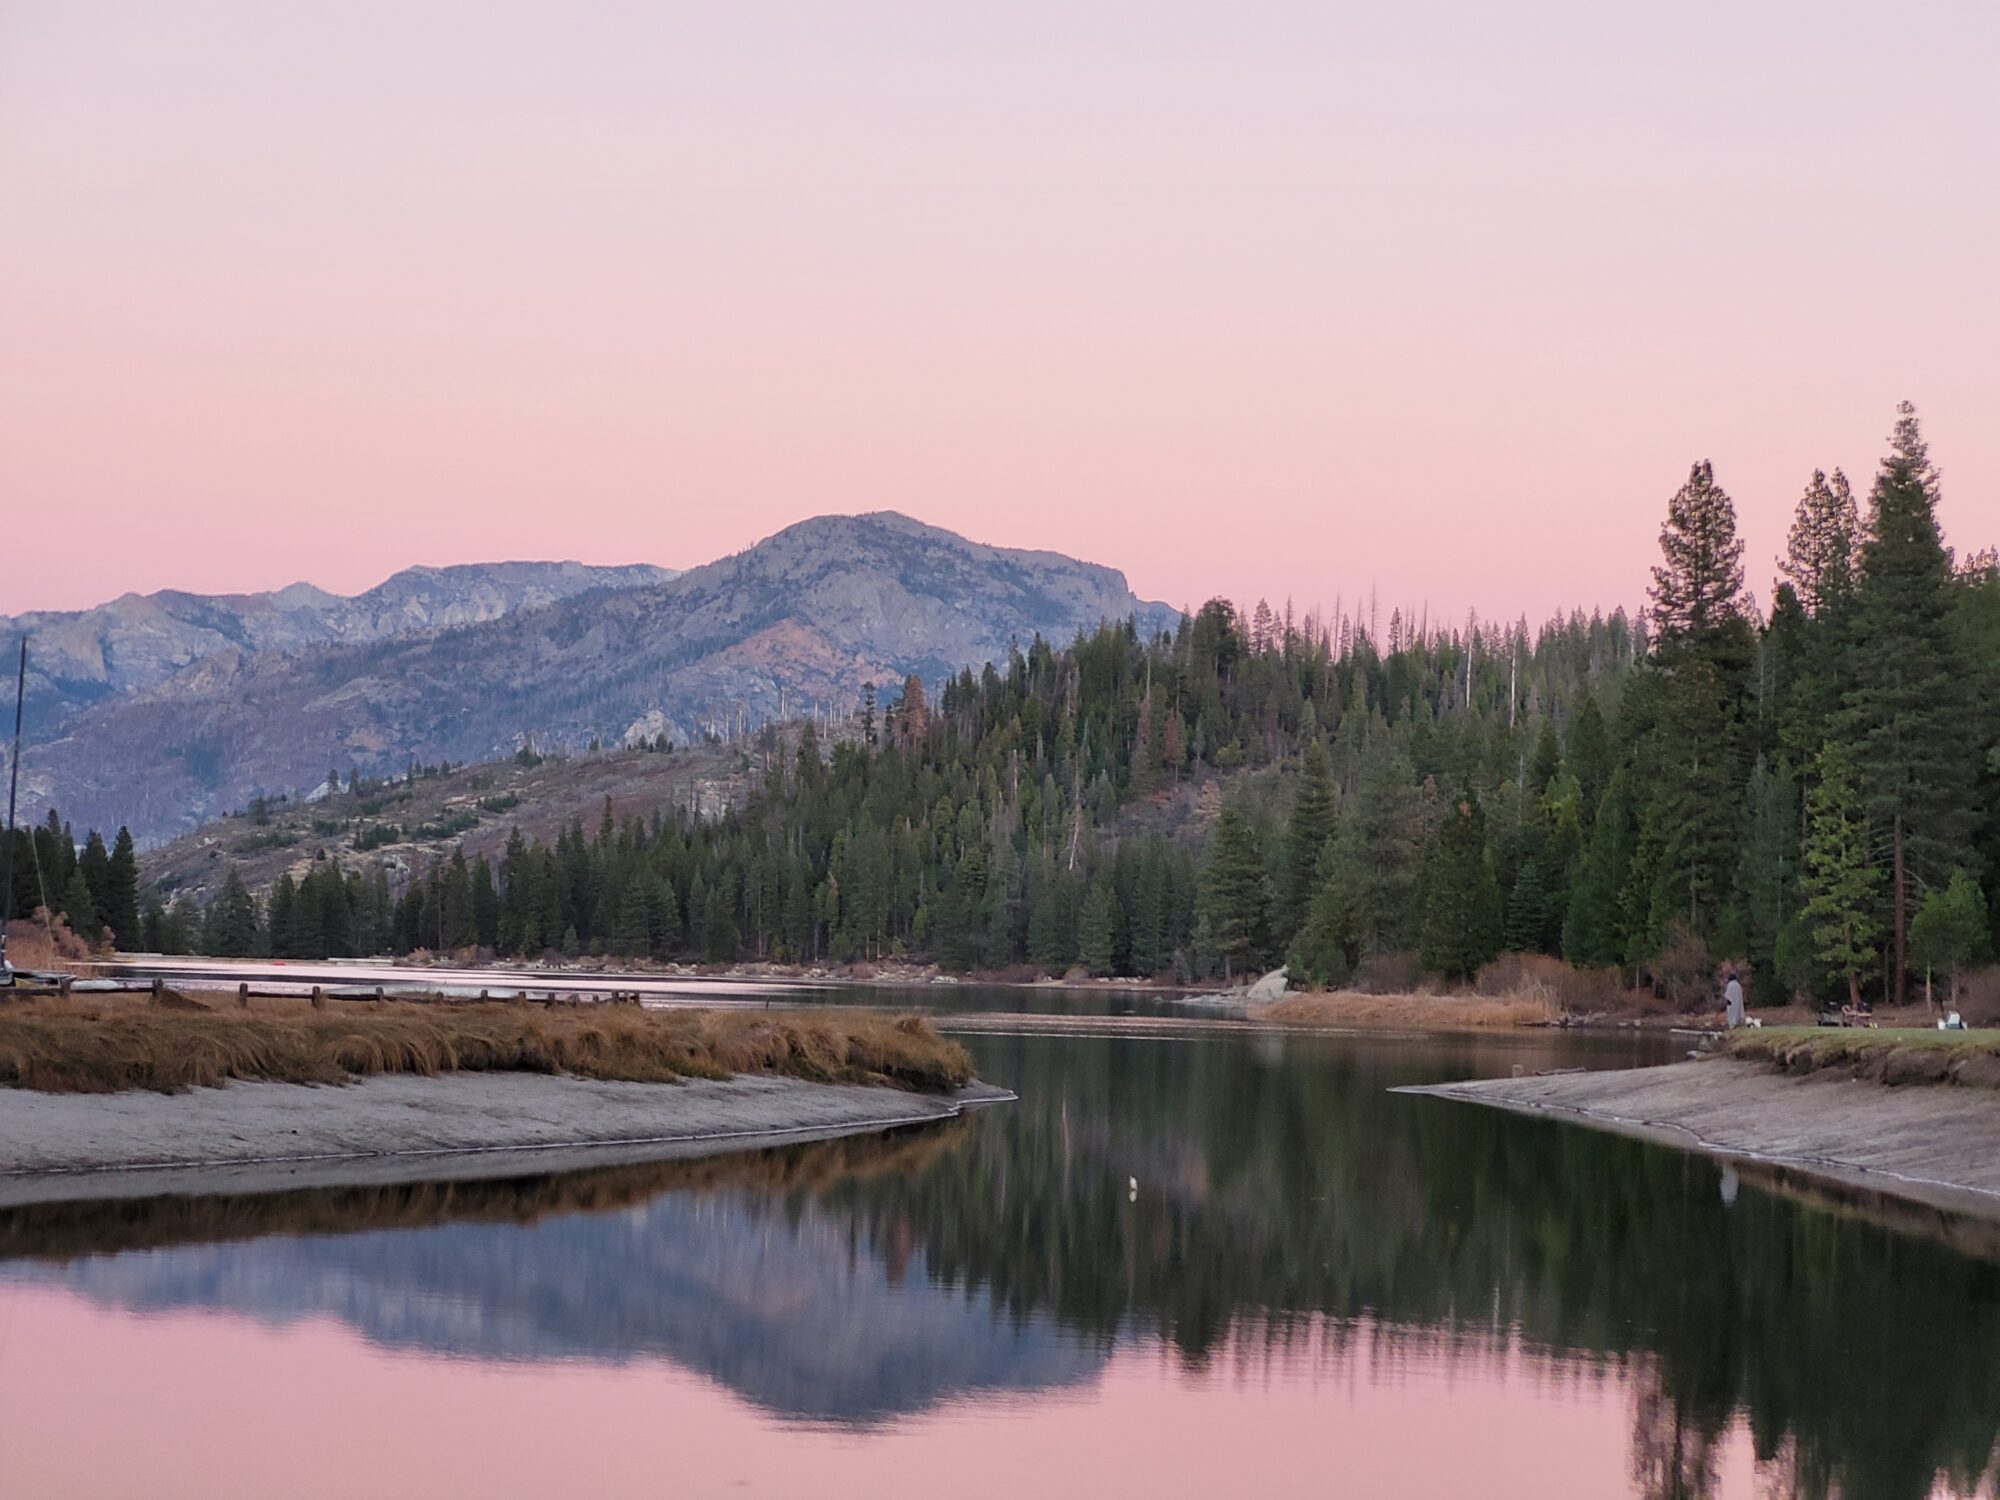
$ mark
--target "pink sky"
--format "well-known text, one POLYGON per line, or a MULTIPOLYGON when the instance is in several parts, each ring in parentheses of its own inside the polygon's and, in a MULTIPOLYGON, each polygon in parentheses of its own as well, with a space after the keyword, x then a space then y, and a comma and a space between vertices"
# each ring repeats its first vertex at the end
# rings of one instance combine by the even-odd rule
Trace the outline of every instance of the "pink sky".
POLYGON ((88 605, 126 590, 270 588, 301 577, 349 592, 410 563, 539 556, 696 565, 813 513, 893 507, 992 542, 1055 548, 1120 566, 1149 598, 1381 599, 1497 614, 1640 601, 1665 499, 1702 456, 1737 497, 1760 595, 1796 494, 1814 465, 1871 473, 1899 398, 1917 401, 1945 476, 1945 526, 1961 546, 2000 541, 2000 7, 1984 4, 1402 5, 1121 3, 502 3, 10 0, 0 11, 0 514, 50 518, 0 573, 0 612, 88 605))

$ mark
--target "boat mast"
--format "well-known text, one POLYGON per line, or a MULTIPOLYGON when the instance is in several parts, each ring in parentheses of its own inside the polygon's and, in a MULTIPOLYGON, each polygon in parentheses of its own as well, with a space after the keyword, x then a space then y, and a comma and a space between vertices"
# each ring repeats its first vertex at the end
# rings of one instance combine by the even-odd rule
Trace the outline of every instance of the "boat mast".
POLYGON ((27 656, 27 636, 21 638, 17 676, 17 699, 12 751, 7 819, 4 842, 0 842, 0 984, 12 984, 13 971, 6 958, 7 925, 11 917, 14 836, 25 684, 25 667, 27 656))

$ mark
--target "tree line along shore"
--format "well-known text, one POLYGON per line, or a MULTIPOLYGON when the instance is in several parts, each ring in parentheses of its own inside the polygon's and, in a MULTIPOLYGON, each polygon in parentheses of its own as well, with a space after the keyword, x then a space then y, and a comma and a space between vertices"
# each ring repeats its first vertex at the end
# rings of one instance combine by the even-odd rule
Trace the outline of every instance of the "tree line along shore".
POLYGON ((232 870, 203 906, 172 890, 140 890, 129 836, 76 838, 56 813, 17 836, 13 910, 42 908, 125 949, 301 957, 483 949, 510 958, 562 953, 708 962, 930 960, 951 969, 1211 980, 1286 961, 1306 983, 1400 989, 1470 980, 1501 954, 1534 955, 1689 1004, 1711 993, 1720 965, 1738 966, 1758 1003, 1911 1002, 1928 982, 1954 994, 1994 950, 2000 876, 2000 561, 1991 549, 1955 556, 1938 526, 1939 480, 1907 404, 1864 501, 1841 473, 1813 472, 1802 491, 1767 609, 1747 589, 1734 502, 1705 462, 1669 500, 1647 611, 1561 615, 1540 628, 1340 602, 1328 615, 1212 601, 1155 639, 1113 624, 1063 645, 1039 640, 932 693, 913 677, 832 744, 809 726, 754 741, 755 790, 722 815, 577 816, 552 840, 514 835, 496 861, 441 844, 426 862, 370 857, 387 772, 351 765, 313 812, 352 835, 335 856, 308 850, 269 890, 251 891, 232 870))

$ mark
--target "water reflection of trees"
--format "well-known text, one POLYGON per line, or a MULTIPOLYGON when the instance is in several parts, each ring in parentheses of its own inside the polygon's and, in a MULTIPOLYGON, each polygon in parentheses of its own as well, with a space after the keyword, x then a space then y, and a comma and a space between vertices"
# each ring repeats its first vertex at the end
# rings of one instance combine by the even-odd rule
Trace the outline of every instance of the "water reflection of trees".
POLYGON ((981 1065, 1019 1090, 1023 1100, 915 1176, 844 1184, 833 1191, 873 1236, 913 1236, 935 1276, 988 1291, 1020 1316, 1041 1309, 1101 1338, 1136 1329, 1156 1333, 1199 1365, 1232 1329, 1251 1325, 1280 1340, 1298 1319, 1358 1318, 1618 1360, 1641 1372, 1632 1454, 1647 1494, 1710 1494, 1716 1444, 1743 1410, 1758 1455, 1795 1495, 1924 1496, 1941 1474, 1968 1488, 1991 1470, 2000 1429, 2000 1267, 1935 1240, 1751 1187, 1725 1204, 1715 1168, 1698 1158, 1605 1135, 1384 1090, 1423 1063, 1381 1048, 1259 1056, 1244 1047, 1021 1041, 981 1065))
POLYGON ((190 1249, 63 1272, 88 1291, 134 1305, 200 1304, 331 1310, 377 1337, 508 1359, 666 1353, 783 1412, 865 1422, 920 1408, 952 1390, 1041 1388, 1091 1377, 1114 1338, 1155 1334, 1191 1368, 1248 1369, 1265 1360, 1512 1361, 1559 1380, 1616 1377, 1632 1393, 1630 1469, 1645 1495, 1711 1495, 1721 1442, 1742 1414, 1771 1495, 1907 1498, 1989 1482, 2000 1423, 2000 1261, 1993 1231, 1910 1212, 1927 1235, 1878 1219, 1868 1199, 1752 1175, 1730 1204, 1708 1163, 1621 1139, 1385 1090, 1475 1065, 1425 1050, 981 1037, 981 1072, 1018 1088, 1022 1101, 937 1130, 702 1161, 470 1183, 0 1211, 0 1260, 182 1245, 190 1249), (425 1310, 455 1297, 485 1310, 477 1328, 421 1322, 425 1310), (936 1360, 922 1382, 908 1376, 918 1352, 936 1360), (1094 1348, 1052 1338, 1051 1318, 1094 1348), (269 1236, 252 1250, 215 1242, 269 1236), (440 1235, 367 1233, 436 1226, 440 1235))

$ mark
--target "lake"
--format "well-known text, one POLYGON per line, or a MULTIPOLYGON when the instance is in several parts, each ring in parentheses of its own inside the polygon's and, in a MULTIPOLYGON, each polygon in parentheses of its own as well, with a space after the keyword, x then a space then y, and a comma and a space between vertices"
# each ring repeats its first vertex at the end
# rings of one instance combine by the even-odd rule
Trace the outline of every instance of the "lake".
POLYGON ((1558 1066, 1615 1066, 1673 1055, 1659 1039, 1332 1037, 1249 1033, 1048 1035, 1025 1017, 1018 1034, 966 1034, 982 1075, 1022 1097, 938 1127, 710 1160, 456 1183, 0 1210, 0 1423, 11 1493, 85 1496, 1188 1495, 1909 1497, 1987 1492, 2000 1433, 2000 1236, 1984 1225, 1884 1205, 1573 1127, 1388 1091, 1396 1085, 1558 1066))

